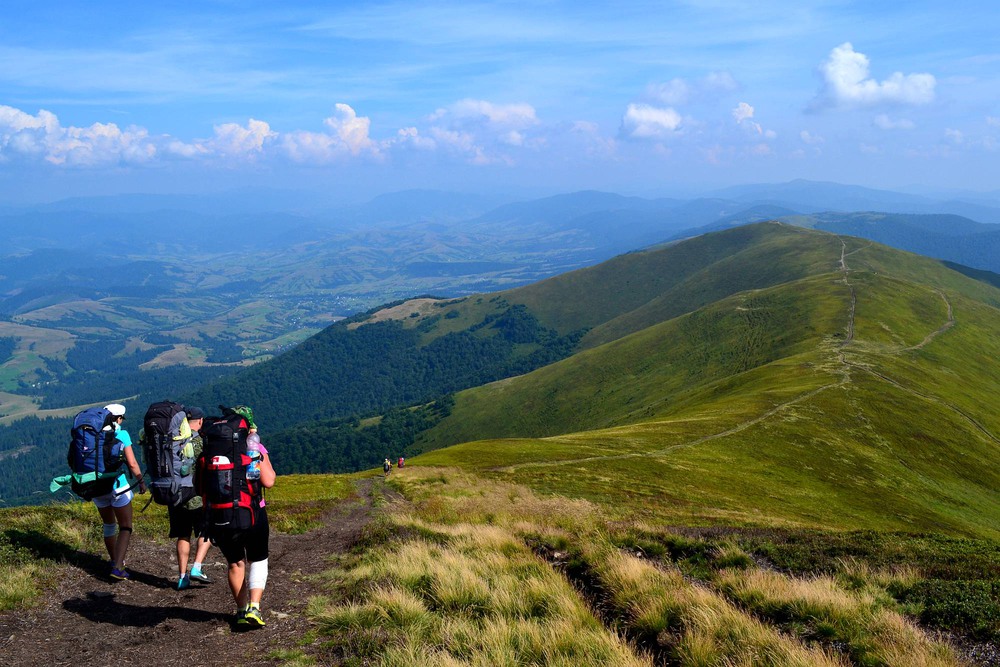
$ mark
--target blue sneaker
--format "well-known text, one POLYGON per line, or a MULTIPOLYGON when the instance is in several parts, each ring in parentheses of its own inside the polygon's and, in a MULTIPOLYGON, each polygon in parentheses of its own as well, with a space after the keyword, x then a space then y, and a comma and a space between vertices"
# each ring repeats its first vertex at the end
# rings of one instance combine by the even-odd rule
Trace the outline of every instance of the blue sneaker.
POLYGON ((123 567, 122 569, 115 568, 113 567, 110 574, 111 578, 115 580, 122 581, 130 579, 130 575, 128 571, 123 567))
POLYGON ((186 589, 190 587, 190 577, 186 574, 178 578, 177 585, 177 590, 182 590, 186 589))
POLYGON ((190 578, 192 581, 196 581, 207 584, 213 582, 210 578, 200 570, 192 570, 190 574, 190 578))

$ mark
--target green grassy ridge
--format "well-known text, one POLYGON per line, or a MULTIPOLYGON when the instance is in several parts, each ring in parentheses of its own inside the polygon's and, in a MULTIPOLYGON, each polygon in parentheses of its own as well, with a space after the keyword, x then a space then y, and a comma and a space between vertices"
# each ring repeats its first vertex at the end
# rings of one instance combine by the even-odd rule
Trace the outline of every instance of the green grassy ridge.
MULTIPOLYGON (((761 223, 692 238, 666 247, 623 255, 596 266, 583 269, 503 293, 508 302, 525 304, 544 325, 562 332, 597 327, 645 305, 711 267, 751 248, 761 248, 769 244, 783 244, 782 239, 799 239, 811 237, 822 240, 831 239, 830 235, 818 234, 779 224, 761 223)), ((688 282, 688 289, 697 292, 688 299, 699 306, 735 292, 767 285, 762 278, 749 270, 734 276, 727 290, 707 288, 688 282)), ((767 270, 757 266, 758 274, 767 270)))
MULTIPOLYGON (((867 244, 848 256, 850 286, 857 298, 854 340, 843 348, 844 334, 813 337, 815 347, 680 393, 660 412, 661 396, 638 390, 615 406, 624 419, 618 427, 587 431, 588 425, 612 411, 606 386, 643 386, 642 380, 614 366, 629 344, 644 339, 640 333, 525 376, 460 394, 450 421, 472 420, 480 436, 498 434, 513 439, 473 442, 424 455, 416 463, 467 466, 540 489, 589 499, 635 513, 687 523, 711 522, 938 532, 996 538, 1000 506, 995 494, 1000 478, 993 463, 1000 424, 988 407, 997 390, 996 360, 1000 355, 993 333, 1000 327, 1000 311, 974 297, 992 298, 991 288, 969 285, 965 277, 942 274, 940 263, 916 262, 867 244), (565 391, 568 401, 552 400, 544 419, 527 423, 528 428, 546 428, 547 439, 526 438, 522 416, 536 399, 559 399, 565 391), (964 294, 909 280, 929 276, 940 285, 960 288, 964 294), (609 365, 579 360, 609 354, 609 365), (883 273, 897 263, 906 279, 883 273), (860 259, 880 272, 855 271, 860 259), (950 302, 956 323, 945 330, 950 302), (770 396, 784 404, 766 401, 769 389, 784 388, 770 396)), ((826 276, 827 289, 839 290, 830 307, 846 330, 845 282, 826 276)), ((801 285, 823 285, 823 276, 765 292, 808 294, 801 285)), ((649 387, 675 382, 678 372, 652 363, 646 372, 667 376, 649 387)))
MULTIPOLYGON (((829 235, 771 224, 762 224, 760 237, 753 242, 684 276, 682 280, 641 306, 594 328, 581 340, 581 347, 594 347, 699 308, 739 292, 770 287, 829 272, 836 268, 841 248, 839 239, 829 235)), ((693 240, 677 250, 687 252, 693 240)))
POLYGON ((634 422, 670 413, 673 401, 705 385, 811 349, 844 328, 849 305, 850 291, 830 276, 820 276, 773 288, 738 295, 548 366, 529 374, 458 393, 453 415, 423 435, 417 445, 430 448, 486 437, 549 436, 634 422))

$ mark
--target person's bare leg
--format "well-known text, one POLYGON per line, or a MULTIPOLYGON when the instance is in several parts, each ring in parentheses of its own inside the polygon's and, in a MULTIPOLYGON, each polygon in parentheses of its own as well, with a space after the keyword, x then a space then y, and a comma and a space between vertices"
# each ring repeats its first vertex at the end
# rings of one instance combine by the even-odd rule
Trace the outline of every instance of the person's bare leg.
POLYGON ((211 542, 203 537, 198 538, 195 559, 195 563, 203 563, 206 556, 211 546, 211 542))
POLYGON ((124 568, 124 561, 130 541, 132 530, 133 509, 131 502, 122 507, 113 508, 114 516, 119 526, 119 530, 115 544, 115 549, 113 557, 115 561, 115 567, 120 570, 124 568))
POLYGON ((245 559, 234 563, 230 563, 228 571, 228 582, 235 601, 238 608, 244 608, 247 603, 245 587, 245 559))
POLYGON ((177 541, 176 548, 179 574, 181 578, 187 573, 188 567, 188 559, 189 559, 191 543, 189 538, 178 538, 177 541))

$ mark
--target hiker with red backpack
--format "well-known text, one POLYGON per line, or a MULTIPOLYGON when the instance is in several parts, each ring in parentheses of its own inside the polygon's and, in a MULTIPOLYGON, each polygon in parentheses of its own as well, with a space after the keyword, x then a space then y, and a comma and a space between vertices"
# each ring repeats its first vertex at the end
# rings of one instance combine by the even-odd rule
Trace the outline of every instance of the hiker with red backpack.
POLYGON ((269 528, 263 490, 274 486, 276 476, 266 449, 260 441, 250 407, 225 408, 220 406, 223 416, 206 418, 202 428, 203 452, 198 460, 199 486, 205 502, 207 529, 212 543, 218 546, 228 563, 228 583, 237 606, 236 625, 249 628, 265 626, 260 606, 268 575, 269 528))

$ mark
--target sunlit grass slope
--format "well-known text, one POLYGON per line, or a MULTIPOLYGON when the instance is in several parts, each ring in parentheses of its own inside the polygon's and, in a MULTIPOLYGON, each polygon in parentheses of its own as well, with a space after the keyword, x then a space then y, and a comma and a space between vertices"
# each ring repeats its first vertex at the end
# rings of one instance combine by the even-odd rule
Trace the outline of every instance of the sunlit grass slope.
POLYGON ((1000 443, 1000 418, 991 407, 1000 390, 1000 312, 994 305, 1000 292, 926 259, 851 239, 830 239, 833 271, 771 288, 742 293, 528 374, 461 393, 451 416, 426 435, 425 446, 472 441, 418 457, 418 465, 458 465, 545 491, 594 500, 623 515, 643 515, 667 522, 783 525, 939 532, 997 537, 1000 533, 1000 472, 994 462, 1000 443))
POLYGON ((736 534, 716 539, 693 539, 633 521, 610 521, 599 504, 534 492, 520 485, 482 478, 461 469, 419 467, 394 474, 389 483, 406 498, 393 502, 356 551, 340 558, 327 576, 328 594, 310 605, 325 663, 351 665, 639 665, 896 666, 961 664, 952 648, 916 626, 908 616, 920 607, 897 601, 918 590, 921 575, 916 568, 884 569, 859 561, 842 561, 822 576, 799 576, 758 568, 736 534))

